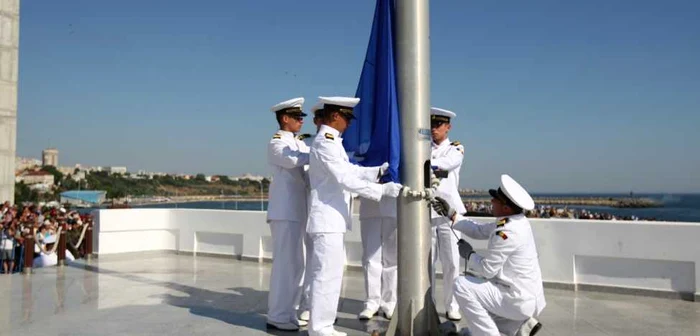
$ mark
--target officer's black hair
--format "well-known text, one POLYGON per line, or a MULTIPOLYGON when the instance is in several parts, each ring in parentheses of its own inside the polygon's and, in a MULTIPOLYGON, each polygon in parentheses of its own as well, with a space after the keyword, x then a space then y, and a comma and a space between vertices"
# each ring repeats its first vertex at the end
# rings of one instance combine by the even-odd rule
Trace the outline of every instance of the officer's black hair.
POLYGON ((514 214, 521 214, 525 211, 520 207, 518 206, 513 203, 509 204, 507 204, 509 208, 510 207, 513 210, 514 214))
POLYGON ((285 114, 284 112, 277 111, 276 114, 276 119, 280 128, 282 128, 283 124, 282 119, 285 114))

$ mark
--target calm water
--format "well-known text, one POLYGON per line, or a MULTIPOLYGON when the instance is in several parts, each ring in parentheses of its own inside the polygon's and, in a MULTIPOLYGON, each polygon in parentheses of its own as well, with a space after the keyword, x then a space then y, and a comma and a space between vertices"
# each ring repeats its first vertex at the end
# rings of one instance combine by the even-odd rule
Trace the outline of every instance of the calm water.
MULTIPOLYGON (((635 196, 639 197, 650 198, 661 202, 665 206, 658 208, 630 209, 623 209, 600 206, 569 206, 569 208, 584 209, 595 212, 601 212, 610 213, 617 216, 624 216, 633 215, 643 218, 652 218, 663 221, 700 222, 700 194, 676 194, 672 195, 664 194, 640 194, 635 196)), ((261 211, 261 203, 257 201, 208 201, 202 202, 159 204, 139 206, 134 206, 134 208, 171 208, 204 209, 242 210, 257 211, 261 211)), ((536 194, 533 196, 546 197, 628 197, 630 195, 620 194, 536 194)), ((262 206, 264 210, 267 210, 267 202, 265 201, 262 206)))
MULTIPOLYGON (((570 206, 570 208, 588 209, 589 211, 610 213, 617 216, 621 216, 634 215, 643 218, 654 218, 658 220, 670 221, 696 222, 700 223, 700 194, 677 194, 673 195, 661 194, 640 194, 635 196, 639 197, 650 198, 661 202, 665 206, 658 208, 630 209, 623 209, 600 206, 570 206)), ((242 202, 226 201, 224 202, 200 202, 150 205, 140 207, 147 208, 182 208, 205 209, 248 210, 259 211, 261 206, 259 201, 248 201, 242 202)), ((537 194, 533 196, 546 197, 629 197, 629 195, 621 194, 537 194)), ((263 207, 267 210, 267 202, 264 202, 263 207)))
MULTIPOLYGON (((663 207, 655 208, 630 209, 626 208, 621 209, 602 206, 570 206, 570 208, 586 209, 595 212, 602 212, 609 213, 620 216, 634 215, 643 218, 654 218, 658 220, 669 221, 700 222, 700 194, 635 194, 636 197, 653 199, 663 204, 663 207)), ((545 197, 629 197, 629 194, 537 194, 534 196, 545 197)))

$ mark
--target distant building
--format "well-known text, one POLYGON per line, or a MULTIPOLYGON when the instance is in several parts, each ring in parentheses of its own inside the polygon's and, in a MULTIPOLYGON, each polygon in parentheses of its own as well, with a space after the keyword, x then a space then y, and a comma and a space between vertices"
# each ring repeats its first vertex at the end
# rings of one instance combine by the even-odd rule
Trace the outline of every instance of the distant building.
POLYGON ((110 167, 106 167, 105 170, 112 174, 126 174, 127 172, 127 167, 116 166, 112 166, 110 167))
POLYGON ((260 181, 264 179, 266 177, 258 175, 253 175, 249 173, 246 173, 246 174, 237 178, 236 180, 251 180, 260 181))
POLYGON ((65 175, 72 174, 74 173, 75 169, 75 167, 63 166, 61 167, 56 167, 58 171, 65 175))
POLYGON ((42 165, 45 166, 51 166, 58 167, 58 159, 59 151, 55 148, 48 148, 42 151, 42 165))
POLYGON ((28 158, 16 157, 15 162, 15 172, 21 172, 25 170, 30 169, 41 166, 42 162, 43 161, 33 158, 28 158))
POLYGON ((72 174, 71 177, 74 181, 80 181, 85 179, 86 177, 86 172, 81 170, 76 173, 72 174))
POLYGON ((16 177, 16 182, 22 182, 27 185, 42 184, 48 185, 50 186, 54 184, 54 175, 48 172, 40 170, 35 171, 26 171, 22 173, 16 177))
POLYGON ((72 191, 67 191, 60 194, 60 204, 69 204, 77 206, 85 206, 98 205, 104 202, 106 198, 106 191, 84 190, 70 190, 72 191))

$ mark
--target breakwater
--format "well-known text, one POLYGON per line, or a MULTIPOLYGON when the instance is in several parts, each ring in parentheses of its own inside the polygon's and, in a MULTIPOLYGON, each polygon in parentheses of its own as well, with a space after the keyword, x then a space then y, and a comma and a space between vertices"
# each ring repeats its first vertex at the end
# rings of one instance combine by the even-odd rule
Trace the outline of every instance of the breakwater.
MULTIPOLYGON (((663 203, 649 198, 629 198, 607 197, 532 197, 537 205, 552 205, 567 206, 571 205, 584 206, 603 206, 617 208, 652 208, 663 207, 663 203)), ((485 195, 478 195, 461 196, 464 202, 475 202, 479 203, 484 202, 489 202, 492 197, 485 195)))

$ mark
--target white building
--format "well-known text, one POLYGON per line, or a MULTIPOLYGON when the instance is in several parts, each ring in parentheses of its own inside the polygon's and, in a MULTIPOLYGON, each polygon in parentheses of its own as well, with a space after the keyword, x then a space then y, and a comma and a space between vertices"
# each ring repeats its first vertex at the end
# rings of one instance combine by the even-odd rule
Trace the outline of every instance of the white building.
POLYGON ((42 162, 41 160, 33 158, 28 158, 16 157, 15 162, 15 171, 18 172, 24 171, 24 170, 32 168, 41 166, 42 162))
POLYGON ((109 167, 105 167, 105 170, 112 174, 123 174, 127 173, 127 167, 119 166, 113 166, 109 167))
POLYGON ((28 185, 40 184, 44 184, 53 185, 54 183, 54 175, 48 172, 39 170, 40 171, 27 171, 23 173, 16 177, 16 182, 22 182, 28 185))
POLYGON ((86 177, 86 172, 81 170, 76 173, 72 174, 71 177, 74 181, 80 181, 85 179, 86 177))

